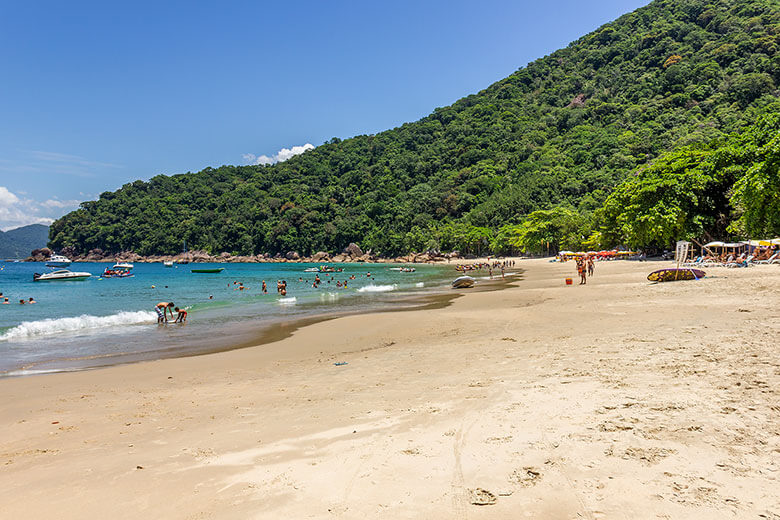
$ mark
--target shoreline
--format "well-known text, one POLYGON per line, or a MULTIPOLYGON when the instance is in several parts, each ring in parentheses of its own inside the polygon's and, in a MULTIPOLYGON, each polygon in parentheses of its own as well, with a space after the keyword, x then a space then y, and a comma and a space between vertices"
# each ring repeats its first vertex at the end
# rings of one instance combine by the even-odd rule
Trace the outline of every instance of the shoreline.
MULTIPOLYGON (((446 307, 450 302, 468 292, 481 292, 502 290, 522 277, 522 269, 514 268, 506 272, 506 280, 502 280, 499 276, 490 280, 482 280, 473 288, 462 290, 456 290, 446 285, 428 288, 427 294, 401 294, 388 297, 393 300, 379 301, 361 309, 347 309, 337 310, 325 307, 303 316, 290 318, 276 317, 268 321, 258 320, 259 324, 246 324, 243 331, 230 341, 215 341, 218 345, 204 347, 164 348, 135 352, 131 351, 79 358, 55 358, 35 361, 0 374, 0 379, 22 377, 47 376, 51 374, 99 369, 122 365, 148 362, 163 359, 170 359, 213 354, 240 349, 258 347, 287 338, 300 328, 343 317, 370 314, 378 312, 406 312, 416 310, 431 310, 446 307)), ((453 277, 460 276, 455 271, 453 277)), ((487 275, 480 270, 479 274, 487 275)))
POLYGON ((73 373, 0 380, 5 399, 0 415, 7 427, 0 453, 4 466, 0 499, 2 516, 77 518, 97 516, 191 518, 516 518, 519 510, 533 518, 771 518, 780 511, 777 489, 780 443, 776 406, 780 406, 780 368, 773 341, 780 332, 777 310, 763 304, 780 281, 777 266, 714 270, 704 280, 653 285, 646 282, 647 264, 610 261, 596 266, 596 276, 585 286, 564 286, 574 266, 537 260, 518 263, 525 271, 522 283, 500 291, 467 294, 442 309, 348 316, 299 328, 285 339, 259 347, 73 373), (472 505, 480 497, 491 505, 472 505))

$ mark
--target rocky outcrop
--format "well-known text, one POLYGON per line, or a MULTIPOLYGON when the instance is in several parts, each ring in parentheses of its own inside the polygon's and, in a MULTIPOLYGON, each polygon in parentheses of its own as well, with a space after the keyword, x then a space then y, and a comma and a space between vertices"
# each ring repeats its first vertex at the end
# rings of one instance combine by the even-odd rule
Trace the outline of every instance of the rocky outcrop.
POLYGON ((358 258, 363 256, 364 254, 362 250, 358 245, 354 243, 350 243, 343 251, 342 253, 347 256, 354 258, 358 258))
POLYGON ((330 255, 328 253, 321 251, 319 251, 312 256, 311 259, 312 262, 327 262, 331 261, 330 255))
POLYGON ((289 251, 284 257, 288 260, 295 261, 300 260, 301 257, 300 257, 299 253, 294 251, 289 251))
POLYGON ((29 257, 24 261, 31 261, 40 262, 47 261, 51 257, 53 253, 51 249, 47 248, 43 248, 37 249, 32 250, 29 257))

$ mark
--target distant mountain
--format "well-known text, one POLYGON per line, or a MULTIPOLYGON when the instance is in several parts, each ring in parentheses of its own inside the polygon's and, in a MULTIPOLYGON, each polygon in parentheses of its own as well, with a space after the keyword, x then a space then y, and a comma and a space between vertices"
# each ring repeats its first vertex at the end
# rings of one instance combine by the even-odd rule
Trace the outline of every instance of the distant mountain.
POLYGON ((30 255, 31 250, 45 247, 48 241, 49 227, 41 224, 33 224, 4 232, 0 231, 0 258, 24 258, 30 255))

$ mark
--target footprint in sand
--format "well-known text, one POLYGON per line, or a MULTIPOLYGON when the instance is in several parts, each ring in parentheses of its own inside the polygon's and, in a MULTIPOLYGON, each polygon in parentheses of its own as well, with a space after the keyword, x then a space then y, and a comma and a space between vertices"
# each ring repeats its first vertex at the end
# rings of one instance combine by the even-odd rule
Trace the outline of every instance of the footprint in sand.
POLYGON ((510 480, 523 486, 524 487, 528 487, 533 486, 541 480, 542 474, 540 470, 534 467, 525 467, 520 470, 515 470, 512 474, 510 480))
POLYGON ((492 505, 497 502, 497 498, 494 494, 487 490, 480 488, 474 489, 469 489, 469 499, 471 504, 480 506, 485 505, 492 505))

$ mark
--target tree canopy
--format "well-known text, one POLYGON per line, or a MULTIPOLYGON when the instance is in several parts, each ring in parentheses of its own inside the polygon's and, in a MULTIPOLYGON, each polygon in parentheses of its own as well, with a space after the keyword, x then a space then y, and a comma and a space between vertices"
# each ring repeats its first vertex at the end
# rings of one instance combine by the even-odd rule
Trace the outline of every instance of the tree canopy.
POLYGON ((592 240, 640 246, 665 243, 675 238, 706 232, 767 232, 777 228, 777 180, 777 141, 767 141, 757 153, 767 156, 745 175, 710 170, 703 162, 713 159, 714 147, 732 134, 748 133, 762 115, 779 113, 780 57, 780 13, 775 0, 659 0, 629 13, 484 89, 424 118, 378 134, 331 140, 286 162, 263 166, 226 166, 130 183, 115 192, 107 192, 51 224, 50 247, 72 246, 77 252, 133 250, 142 254, 177 253, 184 238, 192 248, 243 254, 336 251, 353 242, 378 254, 391 255, 425 248, 458 249, 465 253, 511 250, 517 229, 558 206, 576 212, 588 235, 592 225, 600 224, 592 240), (620 203, 630 200, 632 207, 623 212, 620 203), (736 182, 733 197, 726 191, 736 182))

